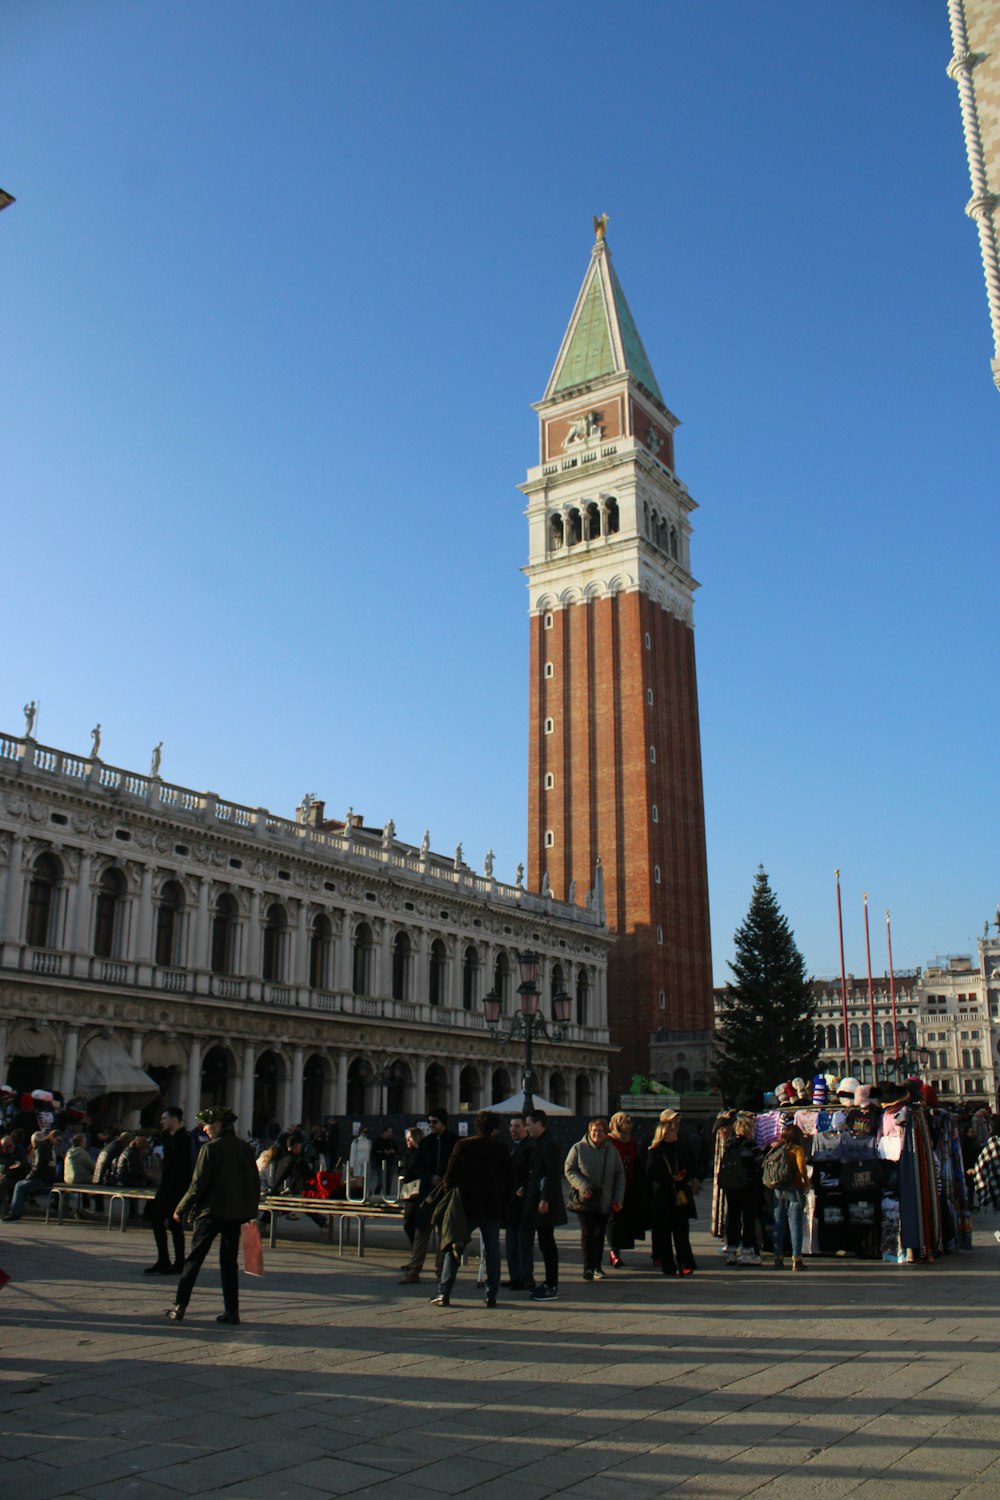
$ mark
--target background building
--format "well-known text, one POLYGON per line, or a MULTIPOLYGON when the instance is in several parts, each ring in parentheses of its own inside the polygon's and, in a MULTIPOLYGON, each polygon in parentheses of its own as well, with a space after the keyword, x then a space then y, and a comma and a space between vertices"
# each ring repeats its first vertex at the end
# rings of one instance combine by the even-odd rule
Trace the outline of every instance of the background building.
POLYGON ((696 505, 674 469, 675 417, 665 404, 613 266, 601 218, 587 271, 539 411, 540 459, 521 487, 528 499, 530 654, 528 868, 531 888, 549 887, 562 901, 578 902, 598 860, 602 861, 608 924, 617 937, 609 962, 609 1025, 621 1055, 612 1063, 614 1092, 626 1085, 632 1072, 649 1073, 651 1034, 658 1033, 658 1065, 672 1074, 681 1051, 691 1075, 707 1073, 712 1000, 708 886, 693 623, 690 516, 696 505))
POLYGON ((355 814, 340 822, 324 820, 322 804, 307 798, 293 820, 37 744, 29 737, 0 736, 0 1073, 18 1090, 47 1086, 97 1102, 99 1114, 133 1123, 143 1105, 154 1118, 162 1101, 182 1103, 190 1115, 209 1102, 236 1107, 243 1131, 270 1121, 316 1123, 329 1114, 475 1109, 507 1097, 520 1085, 521 1053, 490 1036, 481 1011, 484 993, 494 987, 509 1017, 517 1001, 517 952, 530 949, 540 953, 541 1013, 551 1015, 551 995, 564 987, 573 998, 573 1019, 564 1042, 536 1048, 536 1090, 582 1113, 607 1106, 607 932, 598 895, 577 906, 473 873, 463 861, 397 841, 392 825, 369 830, 355 814))

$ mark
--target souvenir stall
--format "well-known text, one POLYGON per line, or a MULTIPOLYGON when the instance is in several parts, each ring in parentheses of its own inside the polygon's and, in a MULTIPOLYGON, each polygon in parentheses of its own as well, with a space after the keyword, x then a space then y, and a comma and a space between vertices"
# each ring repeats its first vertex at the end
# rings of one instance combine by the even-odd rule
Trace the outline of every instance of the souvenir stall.
MULTIPOLYGON (((896 1263, 932 1262, 943 1253, 971 1249, 971 1218, 968 1185, 961 1152, 962 1121, 957 1113, 941 1109, 933 1090, 915 1078, 901 1084, 880 1083, 877 1090, 855 1079, 817 1075, 809 1086, 801 1077, 778 1086, 754 1119, 754 1140, 763 1158, 778 1139, 783 1125, 792 1121, 803 1133, 811 1183, 806 1197, 804 1254, 852 1256, 896 1263)), ((764 1187, 762 1210, 764 1245, 772 1251, 770 1192, 764 1187)), ((724 1196, 717 1184, 713 1196, 713 1233, 719 1233, 724 1219, 724 1196)), ((718 1121, 716 1157, 721 1158, 729 1115, 718 1121)))

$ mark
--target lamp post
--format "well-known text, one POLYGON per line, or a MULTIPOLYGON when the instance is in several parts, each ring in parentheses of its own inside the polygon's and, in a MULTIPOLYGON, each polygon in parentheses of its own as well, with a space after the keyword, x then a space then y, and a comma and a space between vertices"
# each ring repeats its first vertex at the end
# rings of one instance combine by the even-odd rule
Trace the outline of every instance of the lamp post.
POLYGON ((492 1034, 507 1043, 524 1042, 523 1088, 525 1113, 533 1109, 532 1079, 532 1045, 536 1036, 547 1041, 558 1042, 565 1037, 570 1017, 571 997, 562 989, 552 997, 553 1021, 552 1027, 539 1011, 540 993, 537 983, 539 956, 533 952, 519 953, 517 959, 521 981, 517 992, 520 998, 520 1009, 511 1018, 506 1036, 500 1030, 502 1003, 500 996, 492 989, 483 999, 484 1016, 492 1034))

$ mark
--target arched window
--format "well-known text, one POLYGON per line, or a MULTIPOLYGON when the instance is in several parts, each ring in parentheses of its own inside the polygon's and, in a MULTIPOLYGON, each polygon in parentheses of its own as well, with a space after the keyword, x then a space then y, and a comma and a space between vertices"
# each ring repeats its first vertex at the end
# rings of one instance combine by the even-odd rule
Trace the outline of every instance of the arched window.
POLYGON ((262 967, 262 976, 265 981, 281 982, 283 978, 286 924, 285 912, 280 903, 274 902, 267 910, 263 934, 262 967))
POLYGON ((183 905, 181 888, 176 881, 168 880, 161 890, 156 916, 155 962, 158 966, 167 967, 179 963, 180 914, 183 905))
POLYGON ((565 979, 563 967, 558 961, 552 965, 550 980, 550 1006, 551 1000, 556 994, 565 990, 565 979))
POLYGON ((876 1020, 875 1027, 875 1046, 881 1048, 883 1044, 883 1030, 882 1023, 876 1020))
POLYGON ((500 999, 502 1012, 506 1013, 509 1009, 511 993, 511 966, 507 953, 502 952, 497 955, 495 962, 493 984, 494 990, 500 999))
POLYGON ((554 847, 554 834, 552 830, 546 830, 544 837, 544 845, 546 848, 550 848, 554 847))
POLYGON ((332 945, 332 931, 329 919, 325 914, 318 914, 314 920, 310 936, 309 965, 309 977, 310 987, 314 990, 327 990, 330 986, 331 957, 332 945))
POLYGON ((349 1064, 347 1079, 347 1111, 349 1115, 363 1115, 366 1111, 366 1092, 372 1076, 370 1067, 364 1059, 356 1058, 349 1064))
POLYGON ((424 1110, 425 1114, 436 1108, 447 1108, 447 1078, 445 1070, 441 1064, 433 1063, 427 1069, 425 1077, 424 1110))
MULTIPOLYGON (((589 1024, 589 1008, 590 986, 589 977, 585 969, 581 968, 577 974, 576 995, 576 1020, 578 1025, 585 1026, 589 1024)), ((584 1113, 578 1109, 578 1113, 584 1113)))
POLYGON ((838 1047, 838 1034, 836 1025, 831 1024, 827 1026, 827 1036, 826 1045, 831 1052, 838 1047))
POLYGON ((972 1067, 971 1054, 970 1049, 962 1049, 962 1067, 967 1070, 972 1067))
POLYGON ((981 1049, 975 1048, 972 1051, 972 1065, 977 1070, 982 1068, 982 1054, 981 1049))
POLYGON ((580 511, 573 507, 567 514, 567 545, 572 546, 582 542, 582 520, 580 511))
POLYGON ((669 533, 669 548, 671 559, 678 560, 678 534, 675 526, 671 525, 669 533))
POLYGON ((392 998, 405 1002, 411 998, 410 987, 412 956, 412 944, 407 933, 399 931, 394 939, 392 954, 392 998))
POLYGON ((473 1011, 479 1000, 479 975, 480 961, 478 951, 474 945, 469 945, 465 950, 463 961, 463 1009, 467 1011, 473 1011))
POLYGON ((259 1137, 267 1134, 269 1126, 278 1121, 278 1095, 280 1068, 278 1057, 273 1050, 265 1050, 257 1059, 254 1069, 252 1128, 254 1135, 259 1137))
POLYGON ((857 1023, 852 1022, 849 1029, 850 1041, 850 1047, 853 1049, 859 1049, 860 1045, 860 1031, 857 1023))
POLYGON ((690 1074, 686 1068, 682 1067, 678 1067, 674 1072, 672 1081, 672 1085, 675 1092, 682 1093, 689 1091, 691 1086, 691 1079, 690 1074))
POLYGON ((327 1065, 325 1060, 320 1054, 313 1054, 306 1060, 303 1071, 302 1122, 307 1130, 321 1126, 325 1112, 323 1107, 327 1076, 327 1065))
POLYGON ((592 1101, 592 1089, 591 1082, 587 1075, 582 1073, 577 1075, 575 1083, 575 1111, 577 1115, 586 1117, 591 1113, 592 1101))
POLYGON ((460 1106, 465 1106, 468 1111, 478 1110, 480 1103, 480 1080, 478 1071, 473 1065, 468 1065, 461 1070, 459 1081, 459 1100, 460 1106))
POLYGON ((26 941, 29 946, 38 947, 54 946, 55 891, 62 872, 59 863, 51 853, 43 852, 35 859, 28 892, 26 941))
POLYGON ((505 1101, 513 1095, 513 1088, 510 1073, 506 1069, 500 1068, 493 1071, 491 1083, 491 1103, 495 1105, 505 1101))
POLYGON ((818 1051, 821 1052, 825 1049, 825 1029, 822 1025, 816 1027, 816 1046, 818 1051))
POLYGON ((610 535, 618 533, 620 528, 619 510, 617 500, 610 496, 605 503, 606 525, 606 533, 610 535))
POLYGON ((445 944, 442 939, 438 938, 432 942, 430 953, 429 982, 429 1002, 433 1007, 444 1003, 446 994, 445 987, 447 963, 447 952, 445 944))
POLYGON ((231 1072, 229 1053, 222 1046, 213 1046, 205 1055, 202 1065, 200 1106, 204 1108, 214 1106, 227 1104, 229 1100, 231 1072))
POLYGON ((107 869, 101 877, 97 897, 94 939, 94 954, 102 958, 110 958, 115 956, 120 935, 121 915, 125 885, 124 876, 116 869, 107 869))
POLYGON ((368 924, 362 921, 358 925, 355 933, 353 959, 353 992, 357 995, 367 995, 371 993, 373 976, 373 958, 374 946, 372 932, 368 924))
POLYGON ((870 1049, 872 1044, 871 1039, 871 1027, 869 1022, 863 1022, 861 1029, 861 1046, 866 1049, 870 1049))
POLYGON ((544 790, 550 790, 554 789, 554 773, 549 772, 545 774, 544 783, 544 790))
POLYGON ((906 1022, 905 1028, 906 1036, 911 1049, 916 1048, 917 1044, 917 1031, 915 1021, 906 1022))
POLYGON ((586 522, 586 540, 600 539, 601 534, 601 523, 600 510, 596 502, 588 502, 585 512, 586 522))
POLYGON ((564 544, 564 524, 561 514, 554 514, 550 517, 548 533, 550 550, 560 550, 564 544))
POLYGON ((846 1045, 845 1036, 845 1029, 842 1023, 837 1027, 838 1046, 843 1049, 846 1045))
POLYGON ((232 974, 235 969, 237 922, 237 905, 235 900, 229 893, 223 893, 217 901, 212 926, 211 968, 213 973, 221 975, 232 974))
POLYGON ((564 1107, 568 1105, 568 1086, 564 1075, 560 1072, 553 1072, 550 1078, 549 1093, 552 1103, 564 1107))

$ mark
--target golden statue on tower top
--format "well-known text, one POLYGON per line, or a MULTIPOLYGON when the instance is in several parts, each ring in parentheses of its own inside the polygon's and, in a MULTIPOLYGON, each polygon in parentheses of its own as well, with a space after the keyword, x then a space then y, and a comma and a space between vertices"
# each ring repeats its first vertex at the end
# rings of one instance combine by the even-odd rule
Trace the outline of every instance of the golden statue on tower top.
POLYGON ((601 215, 593 217, 593 222, 596 239, 600 241, 605 239, 609 216, 605 213, 601 215))

